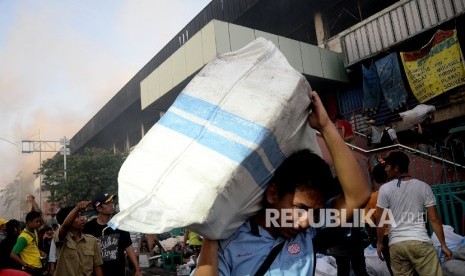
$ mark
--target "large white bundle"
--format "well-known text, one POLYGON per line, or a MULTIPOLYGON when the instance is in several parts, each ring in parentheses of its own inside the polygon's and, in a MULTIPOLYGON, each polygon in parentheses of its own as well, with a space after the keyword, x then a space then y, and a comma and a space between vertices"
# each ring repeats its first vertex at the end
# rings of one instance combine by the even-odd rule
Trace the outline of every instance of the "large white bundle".
POLYGON ((399 114, 402 119, 402 120, 397 126, 395 130, 400 131, 413 128, 416 124, 421 123, 429 116, 433 113, 435 112, 435 107, 431 105, 419 104, 412 109, 404 112, 400 112, 399 114))
POLYGON ((300 149, 309 148, 320 155, 315 133, 306 122, 310 100, 308 94, 311 88, 305 78, 291 67, 280 51, 270 41, 260 38, 240 50, 222 55, 205 66, 192 80, 157 124, 155 124, 130 154, 119 172, 119 194, 120 212, 109 222, 113 226, 124 230, 148 233, 161 233, 177 227, 187 226, 191 229, 210 238, 216 239, 228 237, 249 217, 260 209, 263 192, 273 172, 289 154, 300 149))

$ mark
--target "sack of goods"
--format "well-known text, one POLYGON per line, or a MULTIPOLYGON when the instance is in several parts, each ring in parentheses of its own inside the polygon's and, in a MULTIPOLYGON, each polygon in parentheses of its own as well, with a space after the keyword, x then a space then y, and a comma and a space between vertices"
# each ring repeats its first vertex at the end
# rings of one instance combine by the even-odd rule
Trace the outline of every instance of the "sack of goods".
POLYGON ((397 126, 396 130, 399 131, 410 129, 416 125, 416 124, 421 123, 436 110, 434 106, 432 105, 419 104, 412 109, 404 112, 400 112, 399 114, 402 119, 401 123, 397 126))
POLYGON ((304 76, 291 67, 284 56, 275 45, 261 37, 239 50, 219 56, 206 65, 191 81, 163 116, 150 130, 133 150, 120 169, 118 180, 120 212, 110 221, 110 225, 123 230, 146 233, 162 233, 178 227, 186 227, 211 239, 227 238, 247 219, 261 208, 263 192, 274 171, 288 155, 298 150, 308 148, 321 156, 314 130, 308 126, 307 120, 310 102, 309 93, 311 89, 304 76))

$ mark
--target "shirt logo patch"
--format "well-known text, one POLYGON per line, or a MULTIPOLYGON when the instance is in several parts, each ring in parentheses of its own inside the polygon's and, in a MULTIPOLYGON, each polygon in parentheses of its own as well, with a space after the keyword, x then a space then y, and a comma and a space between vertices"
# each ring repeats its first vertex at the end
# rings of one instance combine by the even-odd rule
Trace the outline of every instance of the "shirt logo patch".
POLYGON ((292 254, 293 255, 297 254, 301 252, 301 248, 300 244, 296 243, 290 243, 287 248, 288 253, 292 254))

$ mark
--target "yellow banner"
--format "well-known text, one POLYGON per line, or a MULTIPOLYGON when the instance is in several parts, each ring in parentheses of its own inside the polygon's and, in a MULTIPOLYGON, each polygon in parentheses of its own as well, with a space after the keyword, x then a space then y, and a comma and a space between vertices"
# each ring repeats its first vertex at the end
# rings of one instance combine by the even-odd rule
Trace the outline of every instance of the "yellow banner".
POLYGON ((413 93, 421 104, 451 89, 465 84, 465 70, 462 55, 456 33, 456 30, 438 30, 429 43, 417 51, 409 52, 400 52, 403 65, 411 88, 413 93))

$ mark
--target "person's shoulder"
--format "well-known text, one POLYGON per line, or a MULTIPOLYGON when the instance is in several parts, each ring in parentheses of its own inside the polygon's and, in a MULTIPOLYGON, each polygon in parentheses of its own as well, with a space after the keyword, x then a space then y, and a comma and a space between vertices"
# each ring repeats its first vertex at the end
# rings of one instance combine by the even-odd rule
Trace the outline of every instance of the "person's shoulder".
POLYGON ((378 192, 378 196, 383 193, 390 188, 391 184, 392 181, 388 181, 390 182, 387 182, 380 187, 378 192))
POLYGON ((378 193, 378 197, 382 195, 390 194, 392 189, 394 189, 396 185, 397 179, 394 179, 387 182, 381 186, 378 193))
POLYGON ((97 223, 96 219, 93 219, 85 223, 83 230, 84 233, 88 233, 90 231, 95 231, 93 230, 97 229, 97 223))
POLYGON ((82 237, 87 241, 85 242, 97 242, 97 238, 94 236, 90 234, 82 233, 82 237))
POLYGON ((414 183, 424 189, 428 190, 432 190, 432 187, 427 183, 418 179, 414 178, 412 178, 413 183, 414 183))
POLYGON ((227 246, 232 245, 237 241, 246 236, 251 235, 252 235, 251 230, 252 232, 251 227, 249 221, 247 221, 241 225, 232 235, 227 238, 218 241, 220 249, 224 250, 227 246))

